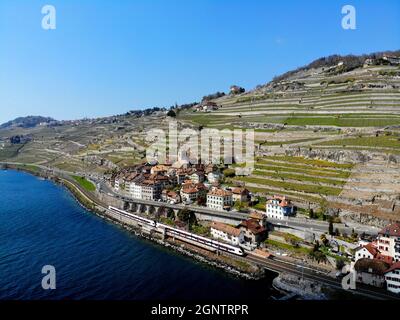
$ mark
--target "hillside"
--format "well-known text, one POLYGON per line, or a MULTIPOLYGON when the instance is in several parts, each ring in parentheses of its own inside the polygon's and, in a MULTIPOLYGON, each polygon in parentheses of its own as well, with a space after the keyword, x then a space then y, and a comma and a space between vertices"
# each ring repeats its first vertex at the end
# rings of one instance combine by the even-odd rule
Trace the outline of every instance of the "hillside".
POLYGON ((25 117, 19 117, 13 120, 7 122, 0 125, 0 129, 7 129, 15 127, 28 128, 32 128, 40 124, 47 124, 52 122, 56 122, 55 120, 49 117, 35 116, 27 116, 25 117))
MULTIPOLYGON (((385 57, 383 53, 357 57, 343 57, 335 56, 319 59, 306 66, 277 77, 268 83, 246 93, 207 95, 215 98, 203 103, 214 103, 212 110, 205 111, 196 104, 174 107, 180 127, 245 128, 255 128, 256 156, 256 165, 252 175, 228 178, 227 183, 233 185, 244 185, 262 198, 276 194, 286 195, 304 210, 328 206, 332 211, 339 212, 342 218, 379 224, 381 219, 400 221, 400 69, 397 58, 385 57)), ((145 161, 146 138, 150 128, 168 129, 167 108, 153 108, 105 118, 53 122, 50 118, 30 117, 14 120, 0 127, 0 161, 8 161, 44 165, 77 173, 82 172, 102 176, 105 172, 145 161)))
POLYGON ((256 169, 251 176, 232 178, 232 184, 241 184, 260 194, 284 194, 299 201, 306 207, 313 203, 329 203, 333 210, 338 210, 352 218, 360 219, 363 214, 392 219, 400 218, 400 81, 399 58, 387 61, 382 53, 358 57, 350 56, 345 57, 335 56, 319 59, 305 67, 287 73, 251 91, 238 95, 227 95, 211 100, 218 106, 216 110, 203 112, 198 107, 179 112, 179 119, 187 123, 215 128, 255 128, 257 155, 256 169))
POLYGON ((163 110, 156 111, 151 108, 143 111, 129 112, 123 115, 102 118, 65 121, 59 121, 55 126, 52 122, 29 128, 18 126, 10 126, 0 129, 0 161, 40 164, 75 172, 90 172, 94 174, 101 174, 118 166, 125 166, 144 161, 146 144, 145 140, 147 128, 164 127, 166 116, 163 110))

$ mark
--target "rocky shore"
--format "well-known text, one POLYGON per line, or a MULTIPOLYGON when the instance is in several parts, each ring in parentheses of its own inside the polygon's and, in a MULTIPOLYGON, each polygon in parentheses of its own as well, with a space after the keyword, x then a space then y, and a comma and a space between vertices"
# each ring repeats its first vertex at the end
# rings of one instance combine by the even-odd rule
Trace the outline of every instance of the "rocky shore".
POLYGON ((283 273, 276 277, 273 281, 273 287, 278 290, 287 293, 291 293, 305 300, 327 300, 327 298, 322 291, 322 286, 318 283, 313 281, 307 280, 297 276, 288 274, 287 273, 283 273))
POLYGON ((141 228, 123 223, 100 211, 91 211, 100 217, 119 226, 141 238, 154 242, 160 245, 184 255, 192 258, 200 262, 216 268, 221 269, 231 274, 245 279, 254 280, 260 279, 264 277, 264 271, 256 266, 252 265, 252 271, 246 271, 231 264, 227 263, 220 258, 225 256, 218 257, 213 254, 204 250, 183 242, 179 241, 164 240, 157 234, 150 234, 142 232, 141 228), (210 256, 214 255, 214 257, 210 256))
POLYGON ((158 234, 150 234, 142 232, 140 227, 124 223, 108 215, 105 210, 101 210, 95 205, 86 200, 80 193, 79 189, 70 182, 55 176, 48 176, 39 171, 33 171, 28 168, 20 167, 16 168, 8 167, 8 169, 21 171, 43 178, 50 180, 65 187, 72 195, 79 205, 100 217, 125 229, 139 237, 153 242, 192 258, 200 262, 219 269, 241 278, 255 280, 263 278, 265 274, 263 269, 261 269, 255 265, 246 262, 246 267, 240 267, 241 263, 230 257, 223 255, 218 256, 203 249, 178 241, 163 240, 158 234))

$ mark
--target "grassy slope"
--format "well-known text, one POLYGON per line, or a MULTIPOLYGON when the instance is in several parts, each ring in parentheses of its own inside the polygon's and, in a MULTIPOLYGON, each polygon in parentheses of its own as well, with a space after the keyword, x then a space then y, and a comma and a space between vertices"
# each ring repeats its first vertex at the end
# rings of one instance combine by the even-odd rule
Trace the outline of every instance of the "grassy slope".
POLYGON ((95 191, 96 189, 94 185, 89 181, 82 177, 77 176, 73 176, 73 179, 78 182, 81 187, 88 191, 95 191))

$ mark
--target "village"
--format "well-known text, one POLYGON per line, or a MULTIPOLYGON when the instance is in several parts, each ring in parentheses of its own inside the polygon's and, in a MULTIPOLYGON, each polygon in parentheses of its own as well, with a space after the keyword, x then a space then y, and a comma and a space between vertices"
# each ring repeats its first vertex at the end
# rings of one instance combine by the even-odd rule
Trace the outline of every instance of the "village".
MULTIPOLYGON (((267 244, 275 242, 270 239, 277 239, 276 234, 284 234, 285 239, 290 238, 289 242, 298 241, 295 246, 302 247, 301 243, 307 243, 306 239, 300 239, 295 236, 275 231, 270 221, 285 221, 296 216, 296 208, 287 197, 272 194, 265 203, 263 210, 259 210, 257 197, 244 187, 232 186, 225 183, 226 167, 210 164, 191 164, 188 162, 175 164, 142 164, 133 166, 114 173, 109 182, 115 192, 130 198, 172 204, 179 204, 202 207, 218 212, 225 212, 234 215, 238 212, 247 212, 249 217, 236 225, 213 221, 198 221, 190 215, 189 210, 181 210, 176 220, 166 209, 160 220, 179 229, 199 234, 241 248, 247 252, 251 252, 268 257, 272 252, 267 244)), ((335 256, 342 260, 336 261, 337 269, 336 278, 345 276, 347 272, 340 269, 347 265, 357 283, 381 289, 385 289, 392 293, 400 293, 400 224, 391 224, 381 230, 376 237, 364 237, 353 235, 352 241, 339 237, 335 238, 335 232, 330 232, 308 241, 314 246, 310 253, 315 255, 317 262, 328 263, 319 256, 321 247, 328 248, 328 258, 335 256), (332 243, 336 243, 340 241, 342 245, 335 249, 332 243)), ((288 255, 281 252, 282 257, 288 255)))
POLYGON ((393 223, 380 230, 376 239, 370 242, 360 241, 360 246, 355 251, 355 257, 351 264, 351 272, 354 272, 355 276, 357 282, 378 288, 385 288, 389 291, 398 294, 400 293, 400 224, 397 223, 393 223))
MULTIPOLYGON (((216 211, 233 212, 258 201, 245 187, 229 187, 223 185, 224 174, 218 166, 212 164, 206 165, 200 164, 192 165, 187 163, 183 165, 158 164, 154 165, 144 164, 126 168, 112 177, 111 184, 114 191, 134 199, 162 202, 170 204, 180 204, 204 207, 216 211)), ((186 230, 194 230, 233 245, 237 245, 252 249, 258 248, 266 238, 267 232, 266 220, 263 214, 253 212, 249 215, 249 219, 243 221, 237 226, 233 226, 219 222, 213 222, 206 227, 203 225, 191 226, 190 217, 172 221, 166 210, 164 219, 168 224, 173 224, 178 228, 186 230)), ((291 214, 293 209, 285 199, 277 197, 271 204, 273 216, 291 214)))

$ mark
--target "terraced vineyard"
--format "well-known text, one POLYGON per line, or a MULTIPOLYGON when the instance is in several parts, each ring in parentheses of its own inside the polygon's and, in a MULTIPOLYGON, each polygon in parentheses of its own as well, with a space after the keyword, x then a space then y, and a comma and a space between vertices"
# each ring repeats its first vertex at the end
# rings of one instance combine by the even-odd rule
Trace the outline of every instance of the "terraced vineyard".
POLYGON ((323 142, 316 145, 318 147, 339 148, 343 149, 366 150, 378 151, 391 154, 400 154, 400 134, 396 133, 387 133, 386 135, 362 136, 351 138, 346 138, 335 140, 323 142))
MULTIPOLYGON (((320 64, 312 64, 281 76, 251 91, 242 94, 212 95, 220 98, 204 100, 200 106, 194 103, 174 108, 178 122, 178 135, 183 128, 250 129, 255 132, 255 170, 249 175, 236 176, 227 182, 234 184, 244 184, 252 191, 265 195, 282 194, 297 202, 300 207, 307 209, 310 203, 317 205, 323 204, 340 210, 343 215, 354 215, 357 220, 365 212, 373 216, 400 220, 400 112, 400 66, 377 58, 374 65, 344 66, 339 62, 320 64), (205 110, 206 103, 211 103, 213 108, 205 110)), ((19 127, 4 127, 0 132, 0 160, 32 164, 42 164, 79 173, 88 172, 102 175, 107 171, 145 161, 145 150, 148 145, 149 129, 162 129, 167 133, 170 119, 167 115, 167 109, 154 108, 147 112, 137 113, 132 111, 127 114, 102 118, 60 122, 53 126, 38 126, 27 129, 19 127), (13 144, 9 137, 24 136, 29 138, 25 143, 13 144)), ((179 142, 183 145, 190 137, 179 142)))
POLYGON ((255 169, 250 176, 244 177, 235 177, 231 182, 240 184, 244 183, 248 188, 254 192, 270 194, 275 193, 286 195, 290 198, 306 202, 321 202, 325 196, 339 196, 343 188, 351 174, 352 164, 341 164, 327 161, 306 159, 302 157, 276 156, 258 157, 255 165, 255 169))
POLYGON ((400 206, 398 192, 400 184, 400 177, 386 172, 400 171, 400 67, 395 65, 367 65, 345 72, 341 72, 339 65, 326 68, 306 68, 259 87, 252 91, 238 95, 228 95, 212 100, 218 106, 217 110, 206 112, 193 108, 179 112, 178 117, 181 121, 204 127, 237 129, 255 129, 256 159, 255 169, 250 176, 241 176, 233 178, 231 183, 245 185, 253 191, 264 195, 281 194, 297 201, 319 203, 328 200, 329 205, 339 208, 345 212, 367 212, 375 216, 382 216, 382 211, 374 201, 378 198, 392 203, 392 210, 383 214, 400 220, 395 214, 400 206))
POLYGON ((286 127, 295 126, 317 126, 352 127, 382 127, 396 125, 400 125, 400 68, 395 66, 382 66, 378 67, 366 67, 338 75, 332 76, 324 73, 323 69, 317 69, 302 73, 292 79, 285 81, 274 87, 267 87, 237 96, 227 96, 214 100, 221 108, 217 109, 210 118, 207 114, 191 111, 181 114, 180 118, 184 120, 189 119, 199 124, 214 127, 222 127, 228 123, 232 126, 268 127, 267 124, 280 124, 286 127), (385 76, 381 74, 396 74, 396 76, 385 76), (295 89, 290 88, 295 84, 295 89))

